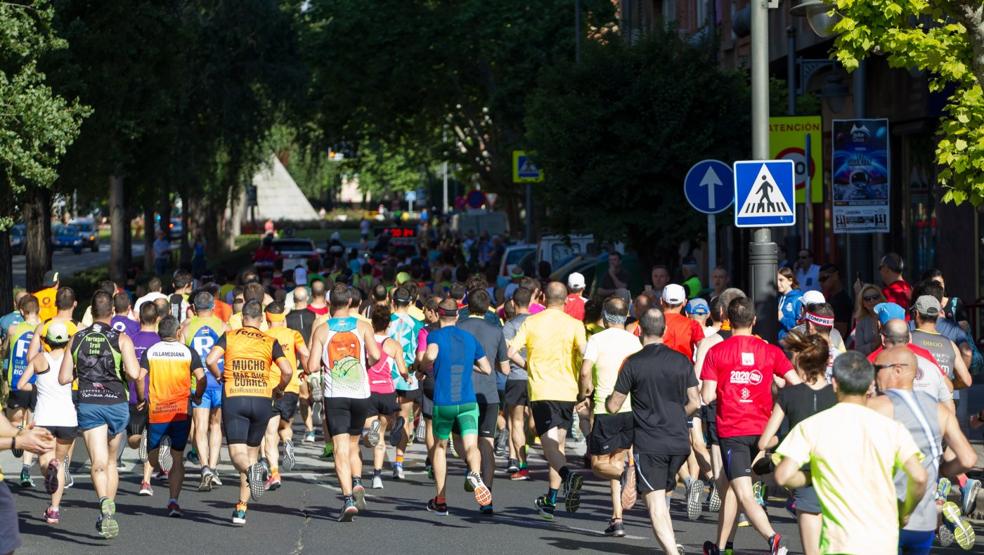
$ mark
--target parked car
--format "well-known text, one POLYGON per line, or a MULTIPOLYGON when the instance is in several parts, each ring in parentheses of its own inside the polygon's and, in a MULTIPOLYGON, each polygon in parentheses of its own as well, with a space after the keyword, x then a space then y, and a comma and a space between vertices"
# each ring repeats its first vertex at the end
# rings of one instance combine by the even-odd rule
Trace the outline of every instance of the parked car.
POLYGON ((83 248, 87 248, 94 252, 98 252, 99 248, 98 228, 94 220, 90 218, 79 218, 70 222, 70 225, 76 226, 79 230, 83 248))
POLYGON ((282 263, 281 267, 284 272, 291 271, 298 266, 302 266, 306 269, 310 268, 309 263, 316 260, 320 264, 324 250, 316 247, 314 241, 310 239, 300 238, 292 238, 290 239, 277 239, 272 242, 273 249, 277 254, 282 263))
POLYGON ((10 230, 10 235, 9 233, 11 250, 12 254, 17 255, 25 254, 26 244, 26 226, 23 224, 15 224, 10 230))
POLYGON ((169 224, 169 237, 171 241, 175 241, 180 240, 183 230, 183 225, 181 217, 171 217, 169 224))
POLYGON ((71 249, 75 254, 80 254, 83 246, 83 242, 80 236, 79 228, 70 224, 57 224, 52 227, 52 251, 63 249, 71 249))

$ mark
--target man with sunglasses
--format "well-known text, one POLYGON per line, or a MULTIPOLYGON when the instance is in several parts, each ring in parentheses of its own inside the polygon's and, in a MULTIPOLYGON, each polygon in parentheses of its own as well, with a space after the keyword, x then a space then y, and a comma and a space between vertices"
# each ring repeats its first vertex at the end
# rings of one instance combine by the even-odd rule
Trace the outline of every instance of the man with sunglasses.
POLYGON ((847 336, 849 331, 854 307, 853 300, 844 287, 838 267, 833 264, 826 264, 820 267, 818 277, 821 290, 827 302, 833 307, 835 316, 834 329, 838 330, 842 336, 847 336))
POLYGON ((794 268, 797 280, 800 285, 800 289, 804 292, 809 291, 819 291, 821 287, 819 280, 820 267, 814 263, 812 250, 807 249, 800 249, 797 260, 794 268))
POLYGON ((884 350, 900 346, 904 346, 916 356, 917 366, 917 372, 914 381, 914 389, 928 394, 941 403, 953 410, 952 385, 931 353, 918 345, 912 344, 908 326, 902 318, 903 310, 893 303, 881 303, 875 307, 876 314, 885 319, 879 324, 879 328, 882 345, 867 357, 873 364, 884 350))

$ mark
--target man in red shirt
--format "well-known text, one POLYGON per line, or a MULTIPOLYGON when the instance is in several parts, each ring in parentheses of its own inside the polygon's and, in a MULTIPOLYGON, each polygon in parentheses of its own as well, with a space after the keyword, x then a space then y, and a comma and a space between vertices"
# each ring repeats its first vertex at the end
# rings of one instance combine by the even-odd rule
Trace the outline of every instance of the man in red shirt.
POLYGON ((583 321, 585 316, 585 304, 586 300, 582 295, 585 288, 585 278, 581 273, 573 272, 568 276, 568 288, 570 292, 565 300, 564 312, 574 318, 583 321))
MULTIPOLYGON (((701 371, 703 402, 707 404, 717 401, 717 427, 724 464, 724 472, 719 479, 719 491, 725 492, 718 525, 717 547, 724 552, 734 531, 739 505, 753 526, 768 542, 770 553, 779 553, 783 548, 781 536, 771 526, 766 512, 756 501, 753 490, 751 466, 758 453, 758 439, 771 415, 773 403, 772 385, 775 378, 780 377, 792 385, 800 381, 792 365, 779 348, 753 335, 752 330, 755 320, 755 309, 752 300, 744 297, 733 300, 729 305, 727 312, 733 335, 716 345, 707 352, 701 371)), ((712 541, 704 545, 713 550, 712 541)))
POLYGON ((324 316, 329 313, 329 308, 327 300, 326 284, 321 280, 315 279, 311 283, 312 300, 308 303, 307 310, 311 311, 317 316, 324 316))
POLYGON ((666 323, 666 328, 663 339, 664 344, 682 354, 692 361, 697 345, 704 337, 703 329, 699 322, 689 318, 682 313, 687 302, 687 293, 681 285, 675 284, 669 284, 664 287, 661 300, 666 323))
MULTIPOLYGON (((910 284, 903 278, 902 273, 904 269, 904 263, 901 257, 897 254, 893 253, 889 253, 882 258, 879 265, 879 271, 881 279, 884 285, 882 292, 887 302, 891 302, 897 304, 907 311, 910 307, 911 302, 912 288, 910 284)), ((909 316, 907 312, 905 320, 909 320, 909 316)))

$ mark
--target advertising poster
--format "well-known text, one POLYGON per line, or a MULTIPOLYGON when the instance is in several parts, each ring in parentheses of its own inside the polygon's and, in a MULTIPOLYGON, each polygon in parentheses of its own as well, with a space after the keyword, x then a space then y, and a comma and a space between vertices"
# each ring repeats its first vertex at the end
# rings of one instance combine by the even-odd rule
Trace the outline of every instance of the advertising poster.
POLYGON ((772 153, 771 158, 777 160, 790 160, 794 162, 796 179, 795 200, 797 204, 805 203, 805 194, 807 174, 810 178, 811 200, 815 205, 823 202, 824 190, 822 166, 823 144, 822 117, 817 116, 779 116, 770 118, 770 146, 772 153), (805 147, 807 134, 811 137, 811 148, 809 164, 806 160, 805 147))
POLYGON ((853 120, 833 120, 832 125, 832 212, 834 233, 888 233, 890 229, 890 182, 889 128, 888 119, 857 119, 853 120))

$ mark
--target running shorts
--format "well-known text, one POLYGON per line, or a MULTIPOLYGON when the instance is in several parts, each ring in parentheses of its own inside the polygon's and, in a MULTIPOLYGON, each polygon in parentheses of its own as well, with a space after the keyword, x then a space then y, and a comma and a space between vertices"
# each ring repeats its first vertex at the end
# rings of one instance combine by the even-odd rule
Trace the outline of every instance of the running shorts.
POLYGON ((573 411, 575 404, 574 402, 557 401, 531 401, 529 405, 533 416, 536 431, 539 436, 543 436, 551 429, 557 427, 561 428, 569 432, 573 421, 573 411))
POLYGON ((32 411, 35 409, 37 400, 36 395, 36 390, 33 389, 29 391, 19 390, 11 390, 8 397, 7 406, 7 410, 22 409, 28 409, 32 411))
POLYGON ((512 406, 526 406, 529 404, 528 387, 528 380, 507 380, 506 385, 505 393, 503 397, 504 403, 507 407, 512 406))
POLYGON ((201 403, 196 403, 192 402, 192 408, 201 409, 217 409, 222 407, 223 399, 223 391, 221 387, 214 387, 210 388, 206 388, 205 393, 203 394, 201 403))
POLYGON ((191 419, 185 419, 185 420, 161 423, 152 423, 148 425, 148 429, 147 450, 153 450, 159 448, 163 437, 168 436, 170 440, 171 449, 178 451, 183 451, 187 445, 191 427, 191 419))
POLYGON ((424 395, 421 401, 421 413, 422 417, 426 420, 432 420, 433 418, 434 404, 433 399, 428 397, 424 395))
POLYGON ((414 390, 401 390, 397 389, 396 392, 397 395, 401 404, 403 403, 416 402, 420 400, 422 396, 421 390, 419 388, 414 390))
POLYGON ((290 423, 294 417, 298 406, 299 398, 299 393, 286 392, 280 399, 274 399, 272 406, 272 416, 279 416, 281 420, 290 423))
POLYGON ((136 405, 131 404, 129 407, 129 422, 127 426, 127 435, 132 436, 141 435, 147 426, 148 418, 148 408, 145 403, 143 410, 138 410, 136 405))
POLYGON ((392 393, 371 393, 369 400, 367 416, 375 416, 380 415, 388 416, 399 412, 400 408, 397 401, 396 392, 392 393))
POLYGON ((272 413, 272 405, 270 397, 240 396, 225 398, 222 413, 223 431, 228 444, 245 444, 250 447, 258 447, 263 438, 272 413))
POLYGON ((108 429, 108 436, 112 438, 126 430, 129 420, 129 411, 127 402, 104 405, 105 404, 82 403, 78 404, 78 425, 79 431, 83 432, 106 425, 108 429))
POLYGON ((705 442, 708 446, 713 445, 720 445, 720 439, 717 432, 716 419, 716 404, 712 403, 711 405, 704 406, 701 408, 702 414, 702 419, 705 425, 705 442))
POLYGON ((737 436, 726 438, 720 438, 720 446, 722 455, 724 470, 728 479, 733 480, 740 477, 748 477, 752 476, 751 465, 758 452, 758 442, 759 436, 737 436))
POLYGON ((329 433, 332 437, 345 434, 352 435, 358 435, 362 433, 369 410, 369 399, 359 399, 343 397, 327 397, 323 399, 325 418, 328 424, 329 433))
POLYGON ((660 455, 641 453, 635 453, 634 457, 636 462, 635 466, 637 474, 637 491, 644 495, 650 492, 662 490, 667 491, 673 491, 676 486, 676 474, 687 460, 688 455, 660 455))
POLYGON ((595 414, 594 421, 588 440, 588 453, 592 455, 607 455, 619 450, 629 449, 632 445, 634 437, 634 421, 632 412, 625 412, 613 414, 595 414))
POLYGON ((478 435, 479 405, 473 402, 457 405, 435 405, 432 424, 434 436, 439 440, 447 440, 456 424, 461 435, 478 435))
POLYGON ((36 424, 37 427, 41 427, 46 429, 55 437, 58 442, 65 443, 69 443, 77 438, 78 432, 78 426, 45 426, 40 424, 36 424))
POLYGON ((812 514, 821 514, 821 506, 817 494, 813 486, 807 486, 801 488, 793 489, 793 493, 796 510, 812 514))

